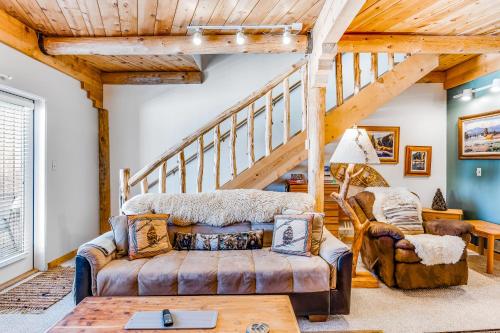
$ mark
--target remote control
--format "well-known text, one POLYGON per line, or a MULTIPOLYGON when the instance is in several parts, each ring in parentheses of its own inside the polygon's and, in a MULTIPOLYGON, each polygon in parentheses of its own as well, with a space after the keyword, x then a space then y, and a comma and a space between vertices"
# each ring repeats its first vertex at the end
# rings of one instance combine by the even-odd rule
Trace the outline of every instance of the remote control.
POLYGON ((166 327, 172 326, 173 324, 173 319, 171 314, 169 310, 167 309, 165 309, 162 311, 163 325, 166 327))

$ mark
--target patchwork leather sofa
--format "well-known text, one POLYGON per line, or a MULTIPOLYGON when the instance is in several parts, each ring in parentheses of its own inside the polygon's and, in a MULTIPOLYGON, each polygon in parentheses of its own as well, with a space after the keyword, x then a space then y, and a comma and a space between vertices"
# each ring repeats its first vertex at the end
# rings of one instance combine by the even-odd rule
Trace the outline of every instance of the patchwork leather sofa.
POLYGON ((340 241, 324 228, 319 254, 308 257, 277 253, 270 250, 272 241, 273 225, 272 221, 260 223, 241 222, 222 227, 199 224, 180 226, 169 223, 168 232, 172 245, 175 231, 218 234, 254 230, 264 230, 263 248, 256 250, 202 251, 182 251, 172 250, 167 253, 155 257, 130 260, 126 256, 119 259, 113 246, 113 233, 109 232, 80 247, 76 257, 76 273, 74 287, 74 297, 77 304, 87 296, 213 295, 222 294, 289 294, 296 315, 323 316, 330 314, 349 314, 350 307, 352 254, 346 245, 340 241), (108 251, 100 250, 100 244, 108 244, 108 251))
POLYGON ((424 221, 423 225, 425 233, 437 235, 448 235, 461 237, 466 245, 462 256, 458 262, 453 264, 424 265, 416 253, 415 248, 405 237, 404 232, 397 227, 386 223, 377 222, 373 213, 373 207, 375 198, 372 192, 363 191, 349 198, 349 202, 361 221, 370 220, 370 224, 364 235, 361 251, 361 255, 364 265, 378 275, 385 284, 390 287, 397 287, 403 289, 432 288, 443 287, 467 284, 468 276, 467 253, 467 245, 471 238, 471 226, 467 222, 455 220, 446 220, 424 221))

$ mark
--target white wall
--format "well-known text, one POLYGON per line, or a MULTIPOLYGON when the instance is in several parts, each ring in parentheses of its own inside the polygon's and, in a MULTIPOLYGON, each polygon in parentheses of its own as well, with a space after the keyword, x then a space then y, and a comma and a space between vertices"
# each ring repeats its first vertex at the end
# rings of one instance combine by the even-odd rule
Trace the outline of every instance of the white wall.
POLYGON ((5 85, 45 98, 46 108, 46 168, 47 172, 46 187, 46 263, 75 249, 84 242, 98 235, 99 226, 98 183, 98 125, 97 110, 93 108, 85 93, 80 87, 80 82, 15 50, 0 43, 0 72, 12 76, 13 80, 0 82, 5 85), (57 168, 51 171, 52 160, 57 168))
MULTIPOLYGON (((133 173, 150 161, 214 118, 226 109, 261 87, 271 79, 289 69, 290 65, 298 61, 302 55, 246 55, 216 56, 210 58, 204 73, 204 82, 200 85, 115 86, 105 84, 104 95, 104 103, 110 114, 110 148, 112 213, 117 214, 118 192, 118 169, 128 167, 133 173)), ((246 167, 246 138, 242 134, 238 136, 238 171, 246 167)), ((227 144, 227 140, 222 145, 222 182, 229 177, 228 165, 227 144)), ((188 178, 188 192, 194 189, 196 178, 188 175, 194 175, 196 163, 187 166, 188 178)), ((256 121, 256 159, 263 150, 263 140, 257 139, 263 127, 256 121)), ((205 155, 205 174, 213 175, 213 157, 210 152, 205 155)), ((170 177, 167 181, 167 191, 178 192, 177 177, 170 177)), ((213 186, 213 177, 206 176, 204 187, 210 190, 213 186)), ((299 119, 292 118, 292 129, 299 126, 299 119)), ((277 145, 281 135, 277 130, 273 142, 277 145)), ((205 138, 206 144, 213 139, 209 133, 205 138)), ((169 169, 177 163, 175 159, 169 162, 169 169)), ((273 116, 281 120, 278 109, 273 116)), ((156 171, 150 179, 150 184, 157 176, 156 171)), ((280 121, 276 120, 274 126, 279 127, 280 121)), ((281 87, 277 87, 274 93, 278 93, 281 87)), ((193 151, 194 146, 186 151, 193 151)), ((228 128, 226 123, 223 130, 228 128)))

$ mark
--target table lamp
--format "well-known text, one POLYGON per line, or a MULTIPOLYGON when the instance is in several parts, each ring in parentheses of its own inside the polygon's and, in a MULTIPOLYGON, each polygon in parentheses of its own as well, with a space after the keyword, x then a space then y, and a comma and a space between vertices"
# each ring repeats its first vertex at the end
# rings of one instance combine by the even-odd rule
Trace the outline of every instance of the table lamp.
POLYGON ((369 221, 360 221, 355 212, 346 199, 351 178, 363 172, 363 167, 353 175, 353 171, 356 164, 380 164, 380 161, 371 141, 365 129, 361 129, 354 126, 353 128, 347 129, 344 133, 331 158, 329 163, 345 163, 349 166, 346 168, 344 180, 340 189, 339 193, 332 193, 331 196, 338 204, 352 222, 354 231, 354 235, 351 249, 353 253, 352 274, 353 278, 356 274, 356 267, 364 233, 369 225, 369 221))

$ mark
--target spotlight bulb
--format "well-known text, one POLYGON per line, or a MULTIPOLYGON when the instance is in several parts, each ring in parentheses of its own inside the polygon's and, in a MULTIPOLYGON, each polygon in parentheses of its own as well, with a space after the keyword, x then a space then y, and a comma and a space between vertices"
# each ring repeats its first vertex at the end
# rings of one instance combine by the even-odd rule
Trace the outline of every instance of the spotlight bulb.
POLYGON ((471 100, 473 96, 473 93, 472 89, 468 88, 470 89, 464 89, 462 95, 461 100, 464 101, 469 101, 471 100))
POLYGON ((201 29, 197 29, 195 33, 193 34, 193 38, 192 40, 193 44, 197 45, 201 45, 202 41, 202 34, 200 30, 201 29))
POLYGON ((288 28, 286 28, 283 34, 282 40, 283 44, 287 45, 290 44, 291 40, 291 36, 290 29, 288 28))
POLYGON ((500 92, 500 78, 495 78, 492 83, 491 86, 490 91, 493 92, 500 92))
POLYGON ((238 45, 242 45, 245 44, 245 35, 241 29, 236 35, 236 41, 238 45))

